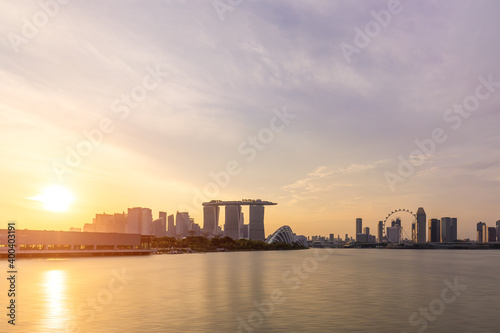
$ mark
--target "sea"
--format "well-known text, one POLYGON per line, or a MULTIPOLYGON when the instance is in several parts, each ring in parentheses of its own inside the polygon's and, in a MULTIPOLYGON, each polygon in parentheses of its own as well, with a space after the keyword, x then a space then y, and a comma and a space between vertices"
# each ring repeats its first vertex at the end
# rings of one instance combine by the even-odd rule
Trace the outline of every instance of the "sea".
MULTIPOLYGON (((4 278, 0 285, 4 311, 0 332, 221 332, 496 332, 500 332, 500 250, 336 249, 307 249, 309 250, 232 252, 197 254, 174 254, 128 257, 103 257, 56 259, 17 259, 15 287, 15 325, 9 324, 10 281, 4 278)), ((5 259, 5 276, 9 277, 5 259)))

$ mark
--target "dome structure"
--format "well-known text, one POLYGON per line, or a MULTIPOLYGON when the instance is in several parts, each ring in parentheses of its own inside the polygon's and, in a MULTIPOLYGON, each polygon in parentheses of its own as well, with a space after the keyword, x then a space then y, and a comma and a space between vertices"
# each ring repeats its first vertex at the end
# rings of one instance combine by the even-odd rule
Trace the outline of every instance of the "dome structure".
POLYGON ((307 242, 307 238, 304 236, 299 236, 295 235, 290 227, 285 225, 278 229, 266 239, 266 243, 270 244, 277 243, 284 243, 292 245, 297 242, 300 246, 308 247, 307 242))

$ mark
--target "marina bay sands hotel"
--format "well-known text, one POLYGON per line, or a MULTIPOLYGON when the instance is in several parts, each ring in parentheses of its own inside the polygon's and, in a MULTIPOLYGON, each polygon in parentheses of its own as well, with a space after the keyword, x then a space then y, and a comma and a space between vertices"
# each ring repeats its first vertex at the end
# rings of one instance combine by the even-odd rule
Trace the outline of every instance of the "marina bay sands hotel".
POLYGON ((216 235, 218 227, 219 219, 220 206, 225 206, 225 214, 224 235, 232 238, 236 240, 240 238, 240 229, 243 223, 241 208, 242 205, 248 205, 250 215, 248 229, 248 236, 250 240, 265 240, 264 219, 264 205, 276 205, 278 204, 267 201, 249 199, 245 199, 240 201, 231 201, 211 200, 213 201, 203 203, 203 211, 204 223, 203 230, 208 235, 216 235))

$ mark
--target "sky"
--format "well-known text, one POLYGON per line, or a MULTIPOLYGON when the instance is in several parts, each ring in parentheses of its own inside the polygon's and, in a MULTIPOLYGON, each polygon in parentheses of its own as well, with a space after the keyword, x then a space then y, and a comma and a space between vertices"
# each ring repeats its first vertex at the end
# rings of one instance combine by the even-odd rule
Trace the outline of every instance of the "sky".
POLYGON ((266 235, 287 224, 299 235, 354 235, 356 217, 375 232, 377 223, 395 210, 424 208, 428 218, 458 217, 458 238, 475 238, 476 223, 482 221, 491 227, 500 217, 500 131, 500 86, 499 1, 279 1, 91 1, 45 0, 3 3, 0 15, 0 135, 1 175, 0 208, 3 224, 15 219, 19 228, 65 230, 91 222, 96 213, 116 213, 138 206, 173 214, 177 211, 188 211, 198 224, 203 225, 201 202, 212 200, 262 199, 279 203, 266 208, 266 235), (34 199, 54 184, 68 189, 75 198, 67 211, 51 212, 34 199))

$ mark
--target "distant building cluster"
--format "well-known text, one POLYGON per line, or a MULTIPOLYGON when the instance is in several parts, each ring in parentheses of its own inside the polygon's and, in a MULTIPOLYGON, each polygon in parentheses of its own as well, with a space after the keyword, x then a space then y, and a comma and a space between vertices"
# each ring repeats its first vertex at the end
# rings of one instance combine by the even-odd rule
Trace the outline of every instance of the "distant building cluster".
MULTIPOLYGON (((176 215, 169 215, 165 212, 160 211, 158 218, 153 220, 152 210, 148 208, 135 207, 133 208, 128 208, 127 213, 104 214, 97 214, 91 223, 87 223, 83 226, 83 232, 100 232, 125 233, 147 235, 152 235, 158 237, 172 237, 181 238, 189 236, 198 236, 202 235, 201 227, 193 221, 195 220, 190 217, 188 212, 177 212, 176 215)), ((70 228, 70 231, 82 231, 80 228, 70 228)))
MULTIPOLYGON (((458 219, 455 217, 432 218, 427 220, 425 211, 423 207, 419 207, 416 214, 408 210, 397 210, 388 215, 391 216, 397 212, 405 212, 410 213, 413 217, 413 221, 410 230, 405 230, 401 222, 401 218, 397 217, 391 220, 379 221, 376 233, 377 235, 370 235, 370 227, 363 227, 363 219, 358 217, 355 221, 355 236, 350 238, 347 233, 344 238, 339 235, 336 237, 331 233, 329 237, 317 236, 308 237, 308 242, 310 246, 316 246, 339 247, 351 244, 360 243, 411 243, 415 244, 438 243, 470 242, 470 239, 458 240, 458 219)), ((491 243, 500 242, 500 219, 494 227, 487 227, 486 223, 482 222, 477 223, 476 239, 476 243, 491 243)))
POLYGON ((477 224, 476 235, 476 242, 480 243, 484 243, 489 242, 489 243, 498 242, 500 241, 500 220, 496 222, 496 226, 494 227, 487 227, 486 223, 482 222, 478 222, 477 224))

